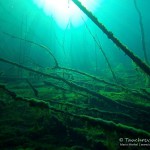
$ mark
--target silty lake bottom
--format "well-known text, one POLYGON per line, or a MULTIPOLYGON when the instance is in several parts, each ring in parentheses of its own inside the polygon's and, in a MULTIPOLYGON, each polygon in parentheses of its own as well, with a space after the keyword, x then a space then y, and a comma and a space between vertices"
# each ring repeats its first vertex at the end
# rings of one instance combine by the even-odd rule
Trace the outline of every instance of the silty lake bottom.
POLYGON ((144 150, 150 148, 150 40, 149 33, 150 20, 149 11, 150 1, 148 0, 80 0, 23 0, 1 0, 0 3, 0 103, 0 149, 3 150, 119 150, 126 149, 133 150, 137 149, 144 150))

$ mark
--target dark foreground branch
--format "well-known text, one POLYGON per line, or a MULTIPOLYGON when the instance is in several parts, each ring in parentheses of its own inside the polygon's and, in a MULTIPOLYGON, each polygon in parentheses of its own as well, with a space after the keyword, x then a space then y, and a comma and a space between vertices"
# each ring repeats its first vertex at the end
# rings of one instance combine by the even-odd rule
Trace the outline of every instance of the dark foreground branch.
POLYGON ((0 89, 4 90, 4 92, 11 96, 13 99, 17 101, 21 101, 28 102, 30 106, 34 107, 38 107, 42 109, 47 109, 52 111, 56 113, 66 114, 64 115, 66 115, 85 122, 89 122, 87 123, 95 127, 96 127, 100 126, 106 130, 110 131, 114 131, 114 130, 120 133, 123 133, 138 137, 140 136, 145 138, 150 137, 150 133, 144 130, 139 129, 129 126, 125 125, 118 123, 120 124, 115 123, 112 121, 110 121, 104 120, 100 118, 96 118, 85 115, 78 115, 60 110, 49 105, 49 103, 42 100, 33 99, 29 99, 21 97, 17 97, 17 95, 13 92, 7 89, 5 86, 1 85, 0 84, 0 89))

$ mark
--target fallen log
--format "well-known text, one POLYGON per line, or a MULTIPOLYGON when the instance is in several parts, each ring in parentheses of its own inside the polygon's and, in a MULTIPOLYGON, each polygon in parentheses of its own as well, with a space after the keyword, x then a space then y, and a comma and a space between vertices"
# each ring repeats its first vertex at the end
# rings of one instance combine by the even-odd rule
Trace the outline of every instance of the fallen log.
POLYGON ((133 108, 122 104, 107 97, 101 94, 94 91, 88 89, 84 87, 78 85, 63 78, 59 76, 56 76, 45 73, 35 70, 31 68, 29 68, 20 64, 18 64, 14 62, 1 58, 0 57, 0 61, 13 65, 28 71, 31 72, 33 72, 44 76, 47 77, 60 81, 64 82, 67 85, 71 88, 76 90, 79 91, 84 92, 93 96, 96 97, 102 101, 108 102, 111 105, 118 107, 118 106, 124 109, 132 109, 133 111, 133 108))
POLYGON ((108 29, 100 22, 98 20, 90 11, 85 8, 79 0, 72 0, 79 9, 85 13, 98 27, 100 29, 106 34, 108 38, 112 40, 114 44, 122 50, 125 54, 129 56, 138 67, 145 73, 150 76, 150 69, 149 65, 148 65, 145 63, 137 56, 127 47, 119 41, 119 39, 114 36, 112 32, 108 31, 108 29))
POLYGON ((0 85, 0 88, 4 90, 4 92, 5 92, 12 97, 13 100, 19 101, 23 101, 29 103, 30 106, 33 107, 38 107, 42 109, 47 109, 52 111, 56 113, 60 113, 80 120, 86 122, 91 125, 95 127, 100 126, 106 130, 115 132, 114 131, 114 130, 120 133, 122 133, 129 134, 129 135, 138 137, 140 136, 145 138, 149 138, 150 137, 150 133, 144 130, 135 128, 133 127, 118 123, 114 123, 113 121, 108 121, 100 118, 96 118, 85 115, 77 115, 73 113, 65 112, 67 111, 60 110, 49 105, 49 103, 42 100, 33 99, 29 99, 21 97, 19 97, 13 92, 7 89, 4 85, 0 85))

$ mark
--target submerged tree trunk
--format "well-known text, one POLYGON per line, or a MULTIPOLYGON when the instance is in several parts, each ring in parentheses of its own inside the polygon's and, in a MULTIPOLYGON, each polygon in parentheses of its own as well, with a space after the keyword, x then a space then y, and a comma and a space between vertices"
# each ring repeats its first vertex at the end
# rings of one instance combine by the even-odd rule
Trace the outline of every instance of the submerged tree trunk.
POLYGON ((141 68, 141 70, 150 76, 150 67, 145 63, 138 57, 128 48, 123 44, 114 36, 112 32, 108 31, 108 29, 100 22, 98 20, 93 14, 82 5, 80 1, 76 0, 72 0, 77 6, 78 7, 94 22, 107 36, 110 39, 115 43, 117 47, 118 47, 127 55, 135 62, 135 64, 141 68))

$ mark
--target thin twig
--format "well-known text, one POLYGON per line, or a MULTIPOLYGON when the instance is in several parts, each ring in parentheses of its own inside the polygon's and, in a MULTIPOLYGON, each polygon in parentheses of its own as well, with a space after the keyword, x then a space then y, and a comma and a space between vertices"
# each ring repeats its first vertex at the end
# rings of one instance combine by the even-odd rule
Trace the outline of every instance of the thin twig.
POLYGON ((142 14, 141 14, 140 10, 137 5, 137 1, 135 0, 134 1, 134 5, 139 17, 139 22, 141 33, 142 38, 141 41, 142 39, 142 44, 144 55, 145 60, 148 65, 149 63, 147 56, 147 52, 145 42, 145 36, 143 24, 142 14))
POLYGON ((93 34, 92 33, 85 21, 83 17, 82 18, 82 19, 88 31, 92 37, 94 41, 102 53, 105 59, 112 74, 113 78, 116 83, 118 83, 116 76, 114 72, 108 59, 100 43, 100 41, 97 41, 97 40, 93 34))

